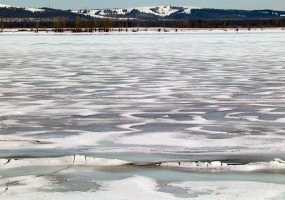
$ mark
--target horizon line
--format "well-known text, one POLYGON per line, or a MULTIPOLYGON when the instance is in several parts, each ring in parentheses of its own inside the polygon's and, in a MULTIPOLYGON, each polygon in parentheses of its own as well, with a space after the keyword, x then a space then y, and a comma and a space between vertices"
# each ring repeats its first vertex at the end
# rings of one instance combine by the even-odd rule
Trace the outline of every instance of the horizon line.
POLYGON ((167 7, 165 6, 176 7, 180 7, 196 9, 209 9, 228 10, 243 10, 247 11, 262 10, 268 10, 285 11, 285 9, 281 9, 263 8, 250 9, 234 8, 222 8, 206 7, 202 7, 194 6, 183 4, 184 5, 178 4, 164 4, 150 5, 136 6, 116 7, 87 7, 89 8, 84 7, 80 8, 81 7, 75 8, 62 8, 50 5, 48 6, 27 6, 11 4, 4 4, 0 2, 0 5, 7 6, 11 7, 24 8, 46 8, 64 10, 94 10, 99 9, 97 10, 116 9, 127 9, 144 8, 167 7))

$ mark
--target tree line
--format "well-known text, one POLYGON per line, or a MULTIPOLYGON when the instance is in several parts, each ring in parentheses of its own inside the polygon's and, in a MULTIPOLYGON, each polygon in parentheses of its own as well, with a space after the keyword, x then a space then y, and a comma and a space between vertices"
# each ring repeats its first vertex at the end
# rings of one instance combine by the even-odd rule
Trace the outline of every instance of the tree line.
POLYGON ((0 18, 0 31, 7 28, 29 28, 35 30, 43 29, 47 28, 52 29, 57 32, 62 32, 69 29, 75 32, 80 32, 84 31, 86 32, 101 31, 108 32, 115 28, 122 31, 128 28, 144 27, 147 28, 151 27, 155 27, 180 28, 258 28, 281 27, 285 27, 285 19, 275 19, 253 20, 136 20, 126 19, 122 20, 102 19, 89 19, 78 17, 74 20, 69 19, 64 17, 54 17, 56 18, 40 19, 22 18, 18 19, 12 18, 0 18))

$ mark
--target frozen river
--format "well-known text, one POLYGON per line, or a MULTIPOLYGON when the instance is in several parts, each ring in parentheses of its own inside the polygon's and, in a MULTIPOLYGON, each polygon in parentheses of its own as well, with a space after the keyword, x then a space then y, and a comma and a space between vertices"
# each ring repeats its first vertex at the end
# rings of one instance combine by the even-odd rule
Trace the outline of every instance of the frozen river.
POLYGON ((124 199, 169 199, 178 200, 182 199, 209 200, 248 199, 253 200, 270 199, 283 200, 285 196, 285 150, 285 32, 267 32, 262 32, 140 33, 81 35, 25 34, 0 34, 0 159, 0 199, 40 199, 124 199), (140 166, 151 162, 160 162, 147 166, 140 166))

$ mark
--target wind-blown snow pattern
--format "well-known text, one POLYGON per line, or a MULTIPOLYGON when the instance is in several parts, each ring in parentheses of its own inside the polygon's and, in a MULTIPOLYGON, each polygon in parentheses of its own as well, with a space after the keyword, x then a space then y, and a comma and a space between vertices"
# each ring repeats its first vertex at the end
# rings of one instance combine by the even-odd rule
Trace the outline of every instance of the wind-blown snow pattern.
POLYGON ((68 199, 149 200, 190 200, 226 200, 230 199, 245 200, 284 200, 285 188, 285 109, 284 105, 285 99, 285 44, 284 30, 234 31, 228 29, 219 31, 197 30, 179 32, 144 32, 75 34, 37 33, 26 32, 20 33, 0 32, 0 199, 11 200, 68 199))

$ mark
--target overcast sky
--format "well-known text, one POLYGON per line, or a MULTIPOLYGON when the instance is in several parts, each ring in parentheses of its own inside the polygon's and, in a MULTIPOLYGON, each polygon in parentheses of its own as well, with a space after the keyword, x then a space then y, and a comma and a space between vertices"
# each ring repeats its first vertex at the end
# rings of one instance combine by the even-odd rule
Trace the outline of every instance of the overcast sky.
POLYGON ((104 8, 127 7, 143 6, 164 5, 186 5, 199 7, 216 8, 225 8, 248 9, 272 9, 285 10, 285 0, 0 0, 0 3, 20 6, 41 7, 48 6, 52 5, 54 7, 66 9, 73 8, 104 8))

